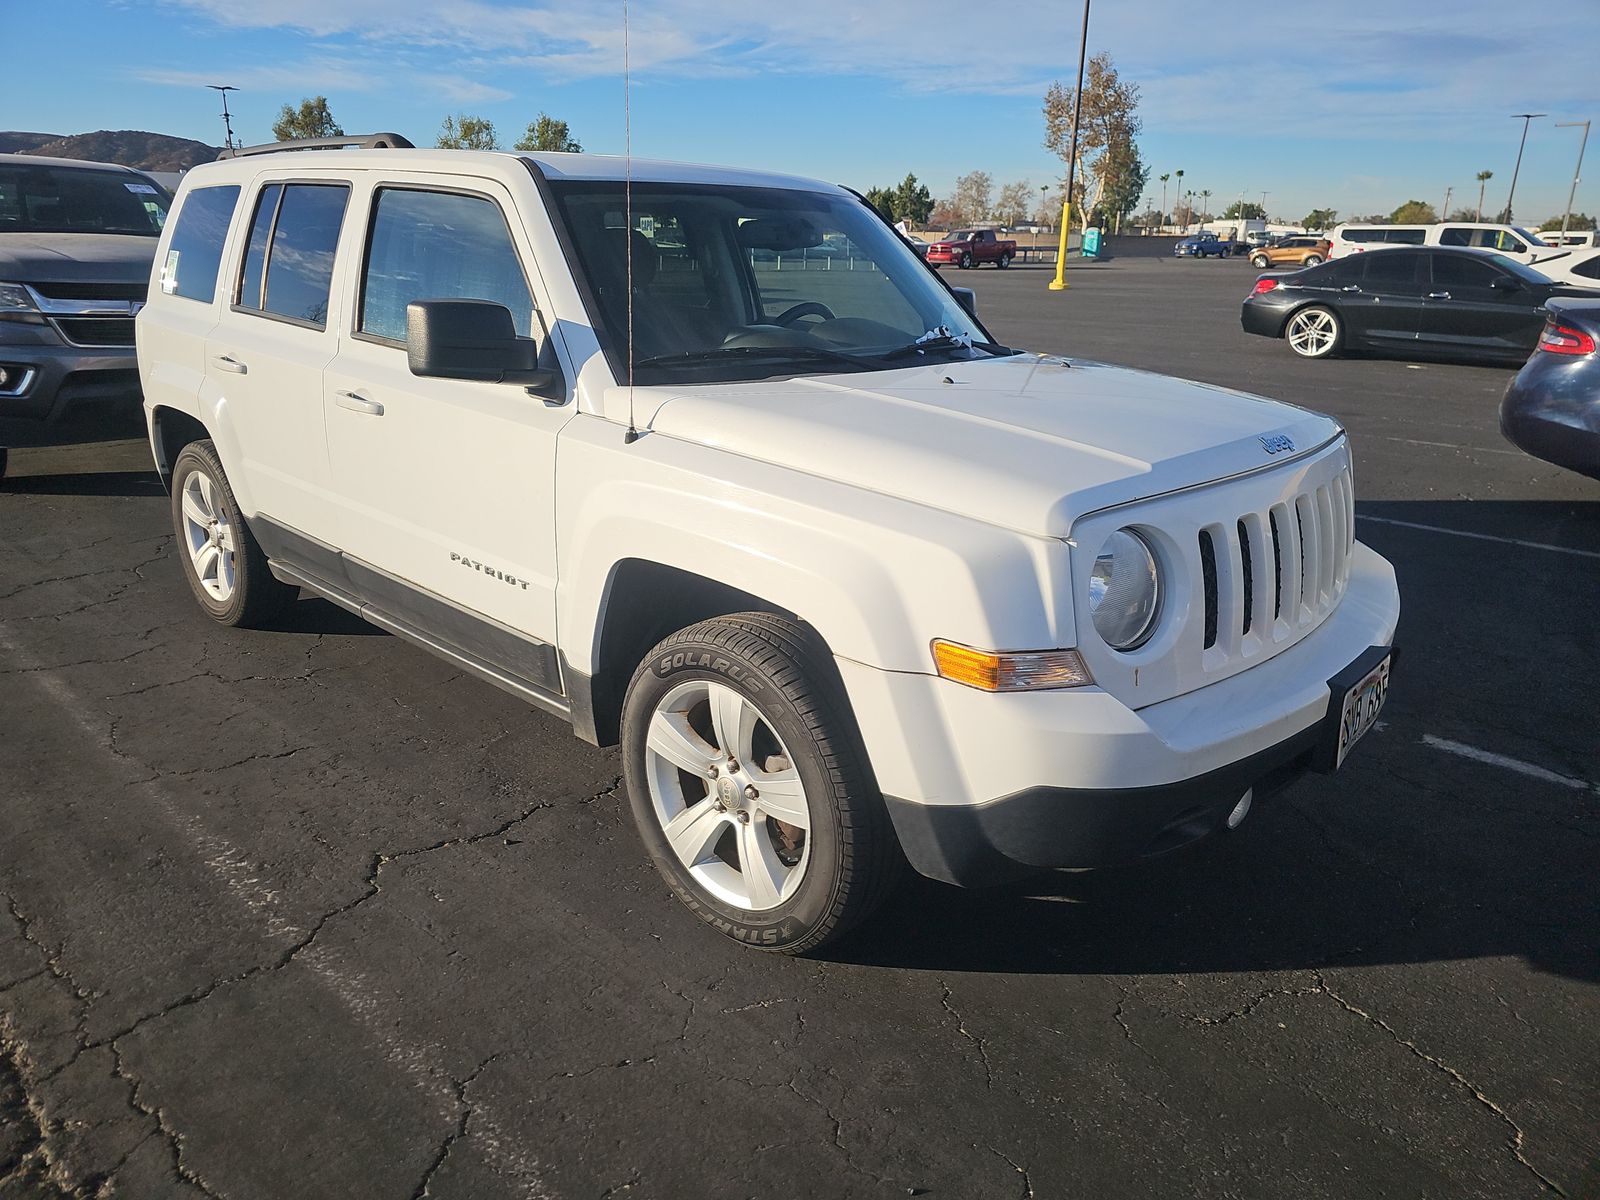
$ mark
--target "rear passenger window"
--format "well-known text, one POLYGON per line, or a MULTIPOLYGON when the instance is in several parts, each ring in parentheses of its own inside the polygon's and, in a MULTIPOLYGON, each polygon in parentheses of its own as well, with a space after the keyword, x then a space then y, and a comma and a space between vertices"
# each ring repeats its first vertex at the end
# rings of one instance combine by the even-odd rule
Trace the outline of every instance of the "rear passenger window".
POLYGON ((213 302, 224 242, 240 192, 239 186, 216 186, 196 189, 187 194, 180 209, 162 268, 160 282, 161 292, 207 303, 213 302))
POLYGON ((344 185, 308 184, 270 185, 260 193, 240 281, 237 305, 323 329, 326 324, 334 256, 350 189, 344 185))
POLYGON ((534 305, 507 223, 498 205, 486 197, 385 187, 377 193, 364 272, 358 332, 402 343, 407 335, 406 306, 418 299, 471 299, 492 301, 508 308, 519 336, 530 337, 534 305))
POLYGON ((1384 240, 1388 242, 1411 245, 1424 245, 1426 231, 1422 229, 1390 229, 1384 231, 1384 240))
POLYGON ((1385 250, 1364 255, 1361 260, 1365 266, 1363 284, 1369 291, 1376 286, 1387 285, 1391 286, 1413 284, 1417 277, 1417 266, 1423 255, 1411 252, 1385 250))
POLYGON ((1467 256, 1438 254, 1432 256, 1432 274, 1434 284, 1445 287, 1460 288, 1470 287, 1487 289, 1502 274, 1489 264, 1467 256))

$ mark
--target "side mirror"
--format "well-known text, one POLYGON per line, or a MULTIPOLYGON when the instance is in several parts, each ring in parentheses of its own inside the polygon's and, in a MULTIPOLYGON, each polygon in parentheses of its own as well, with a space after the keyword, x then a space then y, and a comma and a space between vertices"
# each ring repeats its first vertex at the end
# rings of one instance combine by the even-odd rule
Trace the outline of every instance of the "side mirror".
POLYGON ((547 397, 560 383, 559 372, 538 368, 539 344, 535 339, 518 337, 509 308, 490 301, 462 299, 415 300, 407 305, 407 347, 410 372, 416 376, 518 384, 547 397))
POLYGON ((976 294, 973 289, 966 287, 952 286, 951 290, 961 307, 976 319, 977 313, 976 294))

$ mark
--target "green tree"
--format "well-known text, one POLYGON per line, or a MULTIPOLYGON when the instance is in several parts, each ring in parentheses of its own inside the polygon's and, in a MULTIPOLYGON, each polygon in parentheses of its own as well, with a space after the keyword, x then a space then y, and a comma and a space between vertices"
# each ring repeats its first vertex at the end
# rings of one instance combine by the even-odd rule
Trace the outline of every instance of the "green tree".
POLYGON ((1222 215, 1223 219, 1240 219, 1244 220, 1255 219, 1266 220, 1266 210, 1258 203, 1247 201, 1243 202, 1235 201, 1226 208, 1222 215))
POLYGON ((893 190, 880 187, 873 187, 866 190, 863 194, 865 201, 892 223, 899 218, 895 210, 895 194, 893 190))
POLYGON ((1395 224, 1430 224, 1438 222, 1438 214, 1431 204, 1417 200, 1409 200, 1398 207, 1389 215, 1389 222, 1395 224))
POLYGON ((436 142, 438 148, 465 150, 495 150, 499 148, 493 121, 484 118, 460 113, 459 117, 446 115, 436 142))
POLYGON ((906 220, 909 224, 920 227, 928 220, 934 206, 934 201, 927 187, 919 182, 914 174, 909 173, 894 190, 893 207, 895 218, 906 220))
POLYGON ((570 133, 568 123, 540 112, 536 120, 528 125, 525 134, 513 145, 516 151, 562 152, 573 153, 582 152, 583 147, 570 133))
POLYGON ((336 137, 344 135, 344 131, 333 119, 326 96, 304 97, 297 107, 284 104, 277 119, 272 125, 274 140, 283 141, 304 138, 336 137))
MULTIPOLYGON (((1569 231, 1574 230, 1581 231, 1597 229, 1596 219, 1586 214, 1574 212, 1571 216, 1566 226, 1569 231)), ((1538 228, 1537 232, 1560 231, 1563 226, 1563 215, 1557 215, 1543 222, 1538 228)))
POLYGON ((1328 208, 1317 208, 1310 211, 1303 219, 1302 225, 1309 231, 1324 231, 1333 228, 1337 223, 1338 211, 1328 208))
MULTIPOLYGON (((1102 51, 1090 60, 1080 97, 1057 81, 1048 88, 1043 105, 1046 133, 1044 146, 1057 154, 1074 174, 1074 204, 1078 206, 1081 227, 1086 230, 1093 211, 1102 205, 1108 189, 1126 176, 1129 164, 1138 160, 1133 141, 1143 125, 1137 113, 1140 92, 1137 84, 1122 81, 1109 54, 1102 51), (1071 163, 1075 99, 1079 101, 1076 164, 1071 163)), ((1141 174, 1139 188, 1143 187, 1144 178, 1141 174)))
POLYGON ((1143 195, 1152 169, 1143 162, 1136 143, 1119 139, 1108 148, 1101 161, 1106 177, 1102 206, 1104 210, 1102 225, 1114 223, 1119 231, 1124 218, 1136 209, 1143 195))

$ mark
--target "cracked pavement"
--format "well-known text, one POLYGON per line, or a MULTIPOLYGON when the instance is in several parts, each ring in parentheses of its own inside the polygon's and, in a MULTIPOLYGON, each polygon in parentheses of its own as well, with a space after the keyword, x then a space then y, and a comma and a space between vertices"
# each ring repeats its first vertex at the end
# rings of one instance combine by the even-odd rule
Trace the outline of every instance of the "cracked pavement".
MULTIPOLYGON (((1421 742, 1426 733, 1522 760, 1580 782, 1600 780, 1594 562, 1368 521, 1360 534, 1398 564, 1406 607, 1396 684, 1384 722, 1337 779, 1313 778, 1261 805, 1236 835, 1156 862, 969 893, 915 881, 871 925, 821 960, 782 960, 722 940, 682 912, 642 856, 621 797, 616 754, 584 746, 556 721, 319 601, 303 600, 273 632, 224 631, 200 616, 183 583, 137 421, 107 416, 51 430, 0 421, 15 477, 0 492, 0 1200, 39 1197, 977 1197, 1600 1197, 1600 794, 1454 757, 1421 742)), ((1361 361, 1305 364, 1235 326, 1243 272, 1218 264, 1140 264, 1066 293, 1071 334, 1042 325, 1031 271, 966 273, 997 335, 1025 345, 1119 357, 1334 410, 1353 430, 1361 514, 1600 552, 1600 490, 1504 450, 1492 425, 1505 371, 1361 361), (1154 302, 1198 313, 1167 347, 1125 346, 1125 322, 1154 302)))

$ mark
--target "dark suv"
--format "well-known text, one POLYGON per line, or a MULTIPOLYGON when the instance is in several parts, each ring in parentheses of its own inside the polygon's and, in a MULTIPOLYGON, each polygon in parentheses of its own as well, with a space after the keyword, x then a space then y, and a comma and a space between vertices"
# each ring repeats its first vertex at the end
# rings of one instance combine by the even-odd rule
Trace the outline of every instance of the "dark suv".
POLYGON ((145 301, 155 251, 171 196, 149 176, 124 166, 3 153, 0 157, 0 416, 57 418, 78 401, 139 396, 133 319, 145 301))

